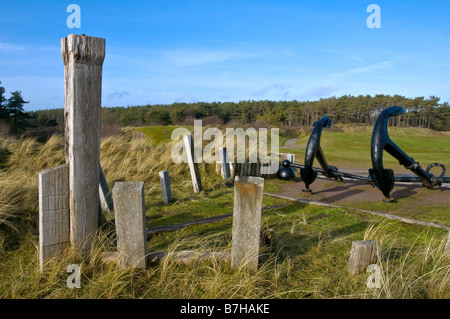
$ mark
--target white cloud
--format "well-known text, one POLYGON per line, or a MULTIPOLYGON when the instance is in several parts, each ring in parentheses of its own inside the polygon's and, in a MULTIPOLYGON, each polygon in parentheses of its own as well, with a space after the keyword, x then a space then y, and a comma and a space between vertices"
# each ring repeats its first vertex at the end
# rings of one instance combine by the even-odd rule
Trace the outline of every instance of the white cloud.
POLYGON ((4 43, 0 42, 0 50, 14 50, 14 51, 19 50, 23 50, 26 48, 22 46, 13 45, 15 44, 4 43))

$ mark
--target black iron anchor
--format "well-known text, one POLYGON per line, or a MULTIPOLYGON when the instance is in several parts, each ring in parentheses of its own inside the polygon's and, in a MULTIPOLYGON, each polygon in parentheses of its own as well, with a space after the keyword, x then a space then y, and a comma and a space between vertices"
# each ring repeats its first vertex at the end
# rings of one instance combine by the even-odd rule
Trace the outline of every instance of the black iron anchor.
POLYGON ((309 186, 313 183, 317 176, 317 171, 313 167, 314 158, 316 158, 322 168, 321 173, 325 176, 329 178, 334 178, 337 180, 342 180, 341 176, 336 176, 337 168, 333 166, 328 165, 321 147, 320 142, 322 131, 324 127, 331 127, 332 123, 328 116, 325 116, 313 124, 314 128, 312 132, 308 141, 305 153, 305 162, 304 166, 300 170, 301 177, 305 185, 306 189, 303 190, 303 192, 311 192, 309 186))
POLYGON ((371 143, 371 156, 373 168, 368 170, 373 183, 383 194, 387 198, 383 201, 390 202, 395 201, 391 198, 390 194, 394 186, 395 181, 420 182, 425 186, 431 189, 438 188, 442 185, 445 168, 442 164, 436 163, 432 164, 424 171, 419 163, 409 156, 398 146, 390 139, 388 132, 388 125, 389 117, 402 114, 405 111, 399 106, 392 106, 382 111, 378 117, 374 126, 371 143), (383 166, 383 151, 385 150, 398 160, 399 164, 410 170, 420 178, 396 178, 392 169, 385 169, 383 166), (435 166, 439 166, 443 169, 441 174, 437 179, 428 171, 435 166))
POLYGON ((444 183, 450 183, 450 177, 444 177, 446 171, 445 166, 439 163, 434 163, 428 166, 426 170, 422 169, 419 163, 409 156, 389 138, 387 127, 389 117, 403 113, 403 109, 398 106, 393 106, 382 111, 377 119, 373 130, 371 146, 371 155, 373 168, 369 170, 369 176, 361 176, 349 173, 341 172, 334 166, 328 165, 320 145, 320 140, 323 127, 331 127, 331 120, 326 116, 314 123, 314 128, 309 139, 306 149, 305 156, 305 165, 292 163, 287 160, 283 161, 282 166, 277 174, 278 179, 288 180, 294 178, 295 174, 292 168, 300 169, 301 177, 306 187, 305 192, 311 192, 310 186, 319 174, 343 182, 343 178, 347 178, 365 181, 380 189, 385 197, 385 202, 391 202, 395 201, 389 196, 392 190, 395 182, 420 183, 431 189, 439 188, 444 183), (419 177, 401 176, 394 176, 393 169, 385 169, 383 166, 383 151, 385 150, 396 158, 401 165, 415 173, 419 177), (436 166, 441 167, 442 171, 438 177, 433 176, 429 170, 436 166), (322 168, 313 167, 314 158, 317 158, 322 168))

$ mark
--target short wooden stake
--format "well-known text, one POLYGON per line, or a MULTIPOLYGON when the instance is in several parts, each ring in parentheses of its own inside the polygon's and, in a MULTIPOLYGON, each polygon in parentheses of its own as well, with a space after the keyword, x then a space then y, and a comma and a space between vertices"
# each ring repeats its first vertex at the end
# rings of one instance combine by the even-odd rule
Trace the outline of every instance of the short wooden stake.
POLYGON ((219 150, 220 160, 221 168, 221 172, 223 180, 227 180, 231 176, 229 159, 228 158, 227 149, 224 147, 219 150))
POLYGON ((113 189, 113 196, 115 211, 116 230, 117 240, 117 246, 119 257, 119 263, 120 267, 125 268, 131 267, 142 268, 146 268, 147 243, 147 239, 145 213, 144 186, 144 182, 117 182, 113 189))
POLYGON ((70 239, 71 245, 82 252, 86 253, 90 251, 91 244, 98 227, 99 186, 100 140, 100 119, 102 76, 102 67, 105 54, 105 39, 90 37, 82 35, 71 34, 61 40, 61 49, 65 72, 64 82, 65 86, 65 126, 66 162, 69 166, 70 239))
POLYGON ((232 162, 229 163, 230 173, 231 177, 235 178, 234 177, 236 173, 236 163, 232 162))
POLYGON ((371 264, 375 264, 377 262, 378 250, 378 246, 377 242, 372 240, 366 241, 353 241, 349 260, 348 265, 348 270, 351 275, 357 275, 365 269, 371 264))
POLYGON ((69 168, 67 163, 59 166, 45 170, 39 173, 39 266, 42 272, 46 261, 52 258, 58 253, 64 250, 70 243, 69 200, 69 168))
POLYGON ((159 172, 159 176, 162 192, 162 199, 164 203, 170 203, 168 202, 172 201, 172 193, 170 183, 169 173, 166 169, 165 171, 161 171, 159 172))
POLYGON ((248 162, 250 163, 247 163, 247 168, 246 175, 248 176, 252 176, 252 163, 248 162))
POLYGON ((192 135, 185 135, 183 139, 184 139, 184 149, 186 153, 190 170, 193 187, 195 193, 200 193, 202 189, 202 187, 200 175, 198 167, 198 163, 196 163, 196 157, 194 151, 194 144, 192 135))
POLYGON ((108 212, 112 212, 114 209, 112 195, 103 171, 101 165, 99 167, 99 193, 100 205, 102 210, 108 212))
POLYGON ((234 201, 233 218, 232 235, 231 266, 237 268, 244 264, 245 268, 254 271, 258 269, 258 259, 260 244, 260 235, 261 217, 264 179, 259 177, 235 177, 234 190, 234 201))
POLYGON ((287 154, 286 157, 286 159, 290 161, 291 163, 295 163, 295 154, 287 154))

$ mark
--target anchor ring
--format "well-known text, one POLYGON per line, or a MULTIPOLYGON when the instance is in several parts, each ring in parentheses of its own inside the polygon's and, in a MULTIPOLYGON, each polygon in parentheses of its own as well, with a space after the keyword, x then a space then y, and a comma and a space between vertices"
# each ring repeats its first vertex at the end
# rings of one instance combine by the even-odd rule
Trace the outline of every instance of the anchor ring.
POLYGON ((430 174, 429 172, 431 168, 436 167, 434 166, 438 166, 442 168, 442 171, 438 178, 438 179, 442 179, 444 176, 446 172, 446 169, 444 165, 440 163, 435 163, 431 164, 427 167, 426 172, 430 174))

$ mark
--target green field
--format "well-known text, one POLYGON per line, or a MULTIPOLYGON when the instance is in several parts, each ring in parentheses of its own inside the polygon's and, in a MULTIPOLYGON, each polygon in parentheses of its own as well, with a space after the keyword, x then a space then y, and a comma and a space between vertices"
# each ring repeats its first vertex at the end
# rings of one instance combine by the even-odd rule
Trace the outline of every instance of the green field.
MULTIPOLYGON (((171 137, 173 129, 180 128, 185 128, 189 130, 193 134, 194 126, 149 126, 147 127, 140 127, 135 129, 136 131, 144 133, 146 138, 150 144, 155 146, 160 145, 165 143, 169 143, 172 141, 171 137)), ((293 137, 282 131, 279 131, 279 142, 280 146, 284 144, 286 140, 293 137)), ((226 138, 226 130, 223 126, 218 128, 222 130, 224 142, 225 144, 226 138)), ((271 138, 270 129, 267 134, 268 141, 270 146, 271 138)), ((205 140, 204 144, 210 141, 205 140)), ((206 129, 208 128, 203 128, 203 133, 206 129)), ((257 132, 258 137, 258 129, 257 132)))
MULTIPOLYGON (((106 225, 101 228, 91 258, 87 259, 70 250, 56 260, 41 274, 38 269, 38 172, 64 162, 64 140, 56 135, 43 145, 32 140, 0 139, 0 298, 331 298, 450 298, 450 256, 444 252, 448 232, 438 229, 406 224, 344 209, 311 206, 265 196, 263 200, 262 228, 275 230, 274 242, 256 273, 230 268, 229 263, 214 258, 189 266, 183 265, 170 258, 160 264, 153 264, 146 270, 121 270, 115 265, 101 263, 102 254, 115 249, 111 231, 106 225), (376 239, 380 245, 380 258, 377 264, 382 268, 382 289, 367 288, 368 272, 351 278, 346 269, 352 240, 376 239), (81 289, 69 289, 66 285, 67 276, 66 267, 71 264, 79 264, 82 268, 81 289)), ((174 143, 170 141, 170 127, 152 128, 140 128, 149 138, 132 138, 131 132, 101 140, 101 163, 110 187, 117 181, 144 181, 147 224, 149 228, 174 224, 200 218, 233 213, 233 187, 227 187, 212 164, 200 164, 200 171, 204 190, 199 194, 193 193, 187 164, 172 164, 169 154, 174 143), (175 202, 164 204, 161 199, 158 171, 169 170, 175 202)), ((232 217, 219 222, 188 227, 174 232, 159 233, 148 241, 148 251, 231 251, 232 217)), ((359 132, 348 135, 344 132, 331 133, 324 131, 323 138, 334 136, 340 145, 346 145, 345 141, 357 136, 363 145, 371 133, 359 132)), ((361 155, 365 147, 359 146, 351 149, 346 156, 336 155, 345 165, 361 155)), ((266 179, 264 191, 271 192, 280 190, 281 181, 266 179)), ((436 147, 441 143, 426 141, 427 135, 421 144, 436 147)), ((448 142, 450 137, 439 135, 440 141, 448 142)), ((422 160, 418 152, 417 161, 433 161, 428 157, 422 160)), ((436 217, 446 213, 442 210, 435 210, 436 217)), ((326 147, 324 139, 323 147, 326 154, 333 153, 326 147)), ((105 213, 105 220, 113 218, 113 214, 105 213)), ((302 148, 294 148, 300 155, 302 148)), ((408 146, 403 149, 409 153, 408 146)))

